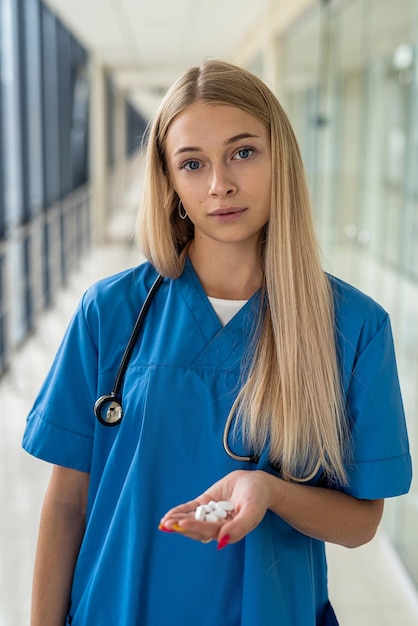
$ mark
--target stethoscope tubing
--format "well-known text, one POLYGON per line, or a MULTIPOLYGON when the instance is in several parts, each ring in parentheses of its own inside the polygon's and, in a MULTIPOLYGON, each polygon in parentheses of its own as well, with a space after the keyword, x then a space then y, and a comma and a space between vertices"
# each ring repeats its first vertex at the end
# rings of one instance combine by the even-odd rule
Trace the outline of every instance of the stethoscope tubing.
POLYGON ((154 296, 164 278, 163 276, 159 274, 150 289, 142 306, 137 318, 131 335, 122 357, 111 394, 116 396, 119 394, 124 376, 134 348, 136 344, 139 334, 148 311, 154 296))
MULTIPOLYGON (((119 395, 122 385, 124 376, 137 341, 143 324, 155 294, 164 279, 163 275, 158 274, 148 293, 135 322, 130 338, 122 356, 111 392, 100 397, 96 402, 94 406, 94 412, 100 423, 106 426, 114 426, 121 422, 123 414, 122 404, 119 395), (103 418, 101 414, 101 409, 110 403, 120 409, 119 418, 114 421, 109 421, 103 418)), ((244 462, 258 463, 259 457, 255 455, 251 456, 238 455, 233 452, 228 442, 228 438, 231 425, 233 418, 232 410, 226 421, 222 440, 224 449, 228 456, 237 461, 244 462)))
POLYGON ((159 274, 152 285, 140 310, 127 345, 122 356, 111 392, 100 397, 96 401, 94 405, 94 413, 101 424, 108 426, 116 426, 121 422, 123 415, 123 411, 121 399, 119 395, 126 370, 134 348, 138 340, 139 334, 153 298, 164 278, 163 276, 159 274))

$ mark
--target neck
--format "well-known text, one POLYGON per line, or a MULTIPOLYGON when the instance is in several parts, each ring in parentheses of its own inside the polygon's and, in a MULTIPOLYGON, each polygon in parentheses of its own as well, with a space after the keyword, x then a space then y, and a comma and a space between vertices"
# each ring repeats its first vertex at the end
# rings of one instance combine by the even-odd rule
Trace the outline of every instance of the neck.
POLYGON ((233 300, 247 300, 259 289, 262 283, 262 272, 256 251, 250 251, 244 247, 238 248, 234 246, 223 245, 204 250, 195 245, 195 240, 190 245, 188 252, 196 272, 207 295, 211 297, 233 300))

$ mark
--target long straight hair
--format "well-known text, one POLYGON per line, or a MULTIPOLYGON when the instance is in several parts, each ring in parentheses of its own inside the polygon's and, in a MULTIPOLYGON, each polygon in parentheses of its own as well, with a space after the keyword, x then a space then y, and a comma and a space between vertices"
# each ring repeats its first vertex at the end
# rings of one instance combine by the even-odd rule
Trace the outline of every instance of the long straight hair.
POLYGON ((250 360, 241 389, 231 410, 236 415, 236 426, 241 428, 244 440, 253 453, 260 453, 268 444, 271 461, 280 465, 284 479, 308 481, 321 469, 330 481, 346 482, 345 464, 348 447, 348 437, 342 402, 340 375, 336 350, 333 297, 329 281, 322 268, 302 159, 292 128, 280 104, 272 92, 259 78, 237 66, 219 61, 209 61, 184 73, 167 93, 149 130, 146 154, 144 189, 138 218, 137 235, 139 245, 146 258, 164 275, 175 279, 182 274, 184 263, 183 247, 194 237, 193 225, 188 218, 180 220, 177 209, 179 198, 170 183, 166 161, 166 141, 168 130, 175 117, 197 101, 234 106, 250 114, 262 122, 270 132, 272 166, 271 213, 260 248, 260 261, 264 277, 263 294, 266 305, 263 309, 256 345, 251 348, 250 360))

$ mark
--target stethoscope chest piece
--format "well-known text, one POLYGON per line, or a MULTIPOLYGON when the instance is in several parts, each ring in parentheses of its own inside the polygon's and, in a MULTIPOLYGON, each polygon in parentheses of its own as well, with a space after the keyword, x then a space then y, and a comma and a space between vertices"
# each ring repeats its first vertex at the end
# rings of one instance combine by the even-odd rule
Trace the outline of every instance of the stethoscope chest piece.
POLYGON ((94 409, 95 415, 102 424, 108 426, 113 426, 117 425, 121 422, 123 415, 123 411, 120 399, 115 394, 107 394, 102 396, 95 402, 94 409))

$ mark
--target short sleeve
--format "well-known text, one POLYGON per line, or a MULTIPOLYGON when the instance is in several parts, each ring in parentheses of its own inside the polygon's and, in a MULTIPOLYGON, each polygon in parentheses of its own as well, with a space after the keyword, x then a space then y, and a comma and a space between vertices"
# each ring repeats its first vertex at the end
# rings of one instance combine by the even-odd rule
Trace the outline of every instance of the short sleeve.
POLYGON ((348 488, 344 490, 357 498, 378 499, 404 494, 409 490, 412 477, 412 470, 404 412, 399 383, 392 335, 389 318, 387 314, 376 330, 367 332, 367 337, 360 340, 360 348, 357 354, 348 391, 348 402, 349 416, 352 426, 352 461, 348 468, 348 488))
POLYGON ((96 398, 97 380, 97 349, 86 323, 83 307, 83 301, 81 301, 68 327, 49 372, 28 417, 22 445, 27 452, 51 463, 87 472, 90 470, 94 430, 94 414, 93 409, 96 398))

